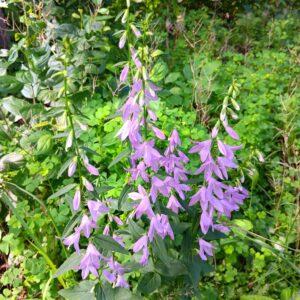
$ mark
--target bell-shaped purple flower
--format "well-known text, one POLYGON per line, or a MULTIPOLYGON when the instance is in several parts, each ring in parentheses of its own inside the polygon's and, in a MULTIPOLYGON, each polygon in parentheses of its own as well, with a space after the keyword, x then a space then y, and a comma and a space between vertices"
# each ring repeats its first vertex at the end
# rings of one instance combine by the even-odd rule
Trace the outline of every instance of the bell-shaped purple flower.
POLYGON ((179 209, 185 210, 184 209, 178 201, 174 195, 171 195, 167 204, 167 208, 168 208, 174 212, 174 213, 178 214, 179 209))
POLYGON ((86 279, 89 273, 91 273, 97 277, 98 277, 98 270, 100 266, 100 262, 101 255, 92 243, 89 243, 85 254, 80 263, 79 267, 82 271, 82 279, 86 279))
POLYGON ((82 231, 85 237, 88 238, 90 236, 92 229, 96 228, 96 224, 92 221, 94 220, 90 220, 88 216, 84 214, 82 218, 81 223, 79 227, 81 231, 82 231))
POLYGON ((69 236, 64 239, 63 242, 68 248, 72 245, 73 245, 77 253, 81 252, 80 251, 79 246, 80 237, 80 233, 81 231, 79 227, 76 227, 74 233, 73 233, 69 236))
POLYGON ((134 34, 137 38, 141 37, 141 33, 134 24, 131 24, 130 26, 134 34))
POLYGON ((109 212, 109 208, 104 204, 102 202, 98 201, 89 200, 87 203, 87 205, 89 209, 91 215, 94 222, 98 222, 97 221, 100 215, 105 213, 109 212))
POLYGON ((165 138, 165 135, 161 130, 154 126, 151 126, 152 131, 153 131, 157 138, 161 139, 162 140, 166 139, 165 138))
POLYGON ((238 134, 232 129, 234 128, 231 128, 231 127, 227 125, 228 126, 224 126, 224 127, 226 131, 229 135, 230 137, 236 140, 239 140, 240 139, 238 134))
POLYGON ((97 176, 99 175, 99 172, 96 167, 95 167, 87 162, 84 163, 87 170, 90 174, 97 176))
POLYGON ((134 213, 138 219, 139 218, 144 214, 145 214, 150 218, 154 215, 150 202, 148 195, 144 188, 140 185, 138 187, 138 193, 136 192, 130 193, 128 194, 129 198, 133 199, 134 200, 141 200, 139 204, 136 206, 135 213, 134 213))
POLYGON ((200 256, 202 260, 207 260, 207 255, 209 256, 213 256, 213 251, 214 247, 211 243, 207 242, 204 240, 200 238, 198 242, 199 242, 199 249, 198 253, 200 256))
POLYGON ((147 173, 146 170, 147 169, 143 161, 141 161, 141 163, 140 161, 136 167, 134 165, 131 169, 127 170, 130 172, 132 180, 136 181, 140 176, 145 182, 149 182, 149 178, 147 173))
POLYGON ((120 77, 120 82, 125 82, 127 78, 129 71, 129 66, 127 65, 125 65, 121 72, 120 77))
POLYGON ((116 278, 115 274, 110 272, 111 271, 105 270, 103 270, 102 274, 103 274, 106 280, 111 283, 115 282, 116 278))
POLYGON ((169 235, 171 239, 174 239, 174 234, 172 229, 169 223, 168 217, 166 215, 162 214, 161 215, 157 214, 157 215, 152 217, 151 220, 149 229, 148 234, 149 240, 152 241, 155 233, 157 234, 163 239, 167 236, 165 235, 169 235))
POLYGON ((148 239, 147 235, 144 235, 135 242, 132 249, 133 249, 133 252, 136 253, 143 249, 143 248, 147 248, 148 246, 148 239))
POLYGON ((83 184, 87 190, 91 192, 94 191, 94 188, 91 182, 89 181, 84 177, 82 177, 82 180, 83 184))
POLYGON ((162 157, 160 153, 154 148, 154 141, 152 140, 150 141, 146 141, 136 147, 136 152, 132 155, 132 159, 136 160, 140 158, 143 158, 144 162, 147 167, 151 167, 153 171, 157 171, 159 166, 159 161, 162 157))
POLYGON ((81 193, 79 188, 77 189, 76 189, 73 200, 73 208, 76 212, 78 210, 80 205, 81 199, 81 193))
POLYGON ((68 172, 68 176, 71 177, 73 176, 76 170, 77 164, 77 158, 73 158, 70 164, 69 163, 68 172))
POLYGON ((199 153, 201 161, 205 163, 208 158, 209 160, 211 148, 212 142, 211 140, 207 140, 205 141, 196 143, 196 145, 191 148, 189 152, 190 153, 199 153))

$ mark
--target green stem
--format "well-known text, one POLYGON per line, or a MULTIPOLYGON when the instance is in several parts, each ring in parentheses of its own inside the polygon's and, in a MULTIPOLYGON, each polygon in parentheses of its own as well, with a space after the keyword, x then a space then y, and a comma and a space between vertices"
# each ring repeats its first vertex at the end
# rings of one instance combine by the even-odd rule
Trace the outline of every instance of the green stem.
MULTIPOLYGON (((61 237, 61 233, 56 225, 55 221, 51 213, 48 209, 46 205, 38 198, 36 196, 29 192, 17 185, 13 183, 9 182, 3 182, 7 185, 13 186, 14 187, 22 192, 26 194, 38 202, 45 211, 48 216, 49 216, 54 228, 57 235, 57 236, 61 237)), ((68 256, 67 253, 66 248, 62 241, 60 240, 62 247, 63 250, 66 257, 68 256)))
MULTIPOLYGON (((75 128, 69 102, 67 94, 68 87, 67 82, 67 78, 65 73, 64 80, 64 96, 65 104, 67 115, 71 128, 73 137, 72 138, 74 142, 76 156, 78 157, 78 169, 80 184, 80 189, 82 189, 82 184, 81 167, 82 165, 81 158, 79 150, 79 148, 75 134, 75 128)), ((67 72, 66 65, 65 63, 65 72, 67 72)))
MULTIPOLYGON (((47 253, 44 251, 41 243, 35 236, 31 231, 29 227, 25 221, 19 214, 14 205, 11 198, 10 198, 6 192, 1 194, 1 198, 5 205, 7 205, 12 212, 21 224, 22 226, 25 230, 25 235, 27 235, 29 239, 27 239, 30 244, 42 255, 47 263, 51 269, 56 273, 57 269, 55 265, 47 253)), ((60 276, 59 275, 58 279, 61 284, 65 289, 66 285, 62 277, 60 276)))

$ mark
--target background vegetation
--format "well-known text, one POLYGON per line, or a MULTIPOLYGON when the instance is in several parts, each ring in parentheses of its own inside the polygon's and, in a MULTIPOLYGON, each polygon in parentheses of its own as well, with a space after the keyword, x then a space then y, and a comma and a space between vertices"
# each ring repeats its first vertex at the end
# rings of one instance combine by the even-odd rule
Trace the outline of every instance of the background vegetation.
MULTIPOLYGON (((219 240, 212 264, 201 264, 192 271, 193 290, 184 276, 175 273, 164 276, 152 286, 146 285, 143 271, 138 269, 130 273, 132 288, 138 298, 159 299, 297 299, 299 290, 300 213, 300 148, 299 33, 300 27, 298 1, 179 1, 141 0, 133 4, 135 15, 143 32, 148 32, 144 40, 157 54, 151 77, 161 87, 159 108, 159 123, 164 132, 170 132, 175 126, 181 135, 184 151, 189 149, 191 140, 205 140, 218 115, 219 108, 231 82, 235 80, 241 85, 238 100, 241 110, 234 127, 240 135, 244 147, 240 154, 240 162, 250 196, 240 210, 234 214, 231 234, 219 240)), ((115 19, 126 4, 122 1, 80 1, 76 0, 62 1, 47 0, 43 1, 8 0, 1 1, 0 100, 0 195, 1 199, 0 256, 0 299, 60 299, 59 290, 67 287, 75 300, 74 292, 88 288, 78 284, 80 277, 74 272, 69 272, 59 280, 52 277, 56 270, 72 252, 62 247, 61 238, 69 234, 70 227, 76 218, 70 208, 71 195, 64 193, 59 197, 50 197, 63 186, 74 182, 64 174, 66 157, 64 150, 65 137, 62 133, 64 93, 69 93, 78 123, 86 123, 90 128, 80 136, 80 141, 91 155, 93 163, 99 167, 100 177, 94 182, 101 197, 110 197, 127 202, 124 187, 128 176, 124 170, 128 162, 119 155, 126 148, 115 136, 121 125, 121 118, 112 118, 122 103, 122 95, 114 94, 120 69, 118 62, 126 60, 126 54, 117 48, 120 25, 115 19)), ((95 287, 97 299, 134 299, 127 291, 115 294, 106 286, 99 293, 95 287)))

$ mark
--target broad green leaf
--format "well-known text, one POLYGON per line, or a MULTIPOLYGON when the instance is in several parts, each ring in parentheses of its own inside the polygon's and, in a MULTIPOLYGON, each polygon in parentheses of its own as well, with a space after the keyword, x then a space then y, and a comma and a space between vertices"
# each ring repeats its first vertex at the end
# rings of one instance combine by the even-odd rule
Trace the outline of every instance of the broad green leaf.
POLYGON ((114 288, 109 284, 105 282, 105 283, 102 284, 98 283, 95 287, 95 291, 94 291, 96 299, 97 300, 142 300, 142 298, 137 296, 130 291, 129 289, 121 288, 114 288))
POLYGON ((122 204, 125 200, 127 198, 128 192, 129 194, 132 190, 133 189, 131 185, 127 184, 123 187, 123 188, 121 192, 120 196, 118 200, 118 209, 120 210, 122 206, 122 204))
POLYGON ((188 272, 186 267, 181 261, 173 259, 172 261, 170 258, 168 265, 165 264, 161 262, 160 261, 156 262, 155 267, 156 271, 159 273, 163 276, 172 277, 176 277, 182 275, 186 275, 187 273, 188 272))
POLYGON ((249 231, 253 229, 253 223, 252 225, 251 221, 244 219, 237 219, 233 220, 233 223, 245 230, 249 231))
POLYGON ((150 77, 153 82, 157 82, 163 80, 166 75, 168 71, 168 68, 165 62, 161 60, 159 60, 154 66, 151 71, 150 73, 150 77))
POLYGON ((11 168, 15 168, 21 165, 24 159, 23 155, 15 152, 12 152, 1 157, 0 162, 0 171, 3 171, 11 168))
POLYGON ((146 295, 150 294, 156 290, 161 286, 161 279, 160 275, 156 273, 150 272, 151 273, 147 273, 144 275, 142 277, 139 281, 137 289, 143 294, 146 295))
POLYGON ((195 255, 197 256, 193 256, 192 259, 187 266, 188 275, 189 275, 194 286, 198 286, 199 281, 201 277, 213 271, 213 267, 207 262, 200 259, 199 255, 195 255))
POLYGON ((153 251, 156 255, 156 256, 160 258, 163 263, 167 265, 170 263, 170 258, 167 252, 167 251, 164 240, 161 237, 157 236, 156 236, 153 243, 152 242, 152 247, 153 251))
POLYGON ((39 84, 37 83, 35 84, 25 84, 21 92, 22 94, 25 98, 32 99, 37 98, 39 89, 39 84))
POLYGON ((143 235, 144 231, 143 228, 142 228, 138 225, 130 218, 128 220, 128 227, 129 231, 134 239, 138 239, 139 238, 143 235))
POLYGON ((10 96, 11 97, 4 98, 2 101, 3 108, 19 119, 21 118, 25 118, 22 113, 22 109, 29 106, 30 104, 27 102, 23 100, 10 96))
POLYGON ((176 87, 172 87, 169 91, 170 93, 177 96, 182 94, 182 89, 180 87, 174 86, 176 87))
POLYGON ((0 95, 5 96, 9 94, 16 93, 17 93, 22 89, 23 85, 22 83, 18 81, 15 77, 8 75, 4 75, 0 77, 0 95))
POLYGON ((205 239, 205 240, 209 241, 216 240, 224 238, 228 237, 227 236, 227 235, 221 232, 217 231, 211 231, 211 230, 207 232, 208 233, 204 235, 205 239))
POLYGON ((113 189, 115 187, 104 185, 102 186, 98 187, 100 188, 97 187, 95 188, 96 192, 100 195, 105 193, 113 189))
POLYGON ((156 50, 151 53, 151 57, 156 57, 163 54, 164 52, 158 49, 156 50))
POLYGON ((166 77, 165 81, 166 85, 168 83, 172 83, 176 81, 181 75, 179 72, 175 72, 171 73, 166 77))
POLYGON ((56 278, 61 275, 71 270, 74 270, 74 268, 78 267, 83 256, 84 256, 84 252, 83 251, 79 254, 75 252, 63 262, 63 264, 59 267, 57 271, 53 276, 53 278, 56 278))
POLYGON ((74 214, 65 227, 63 232, 62 235, 61 239, 63 239, 69 235, 72 231, 75 226, 79 223, 82 217, 82 212, 76 212, 78 213, 74 214))
POLYGON ((68 300, 91 300, 95 299, 94 292, 94 287, 96 283, 96 281, 82 281, 77 285, 73 287, 66 289, 60 290, 59 293, 61 296, 68 300))
POLYGON ((128 158, 131 152, 131 150, 130 149, 126 149, 124 150, 120 153, 117 156, 109 165, 108 168, 110 168, 119 162, 124 158, 128 158))
POLYGON ((61 176, 69 166, 71 162, 73 159, 74 158, 71 158, 69 159, 63 164, 58 172, 57 179, 61 177, 61 176))
POLYGON ((192 67, 188 64, 183 68, 183 72, 184 76, 187 80, 191 80, 193 78, 193 74, 191 68, 192 67))
POLYGON ((171 222, 171 226, 175 234, 180 234, 187 230, 187 229, 191 227, 191 223, 185 222, 171 222))
POLYGON ((50 134, 47 134, 40 137, 37 143, 37 150, 35 154, 38 155, 44 155, 50 152, 53 146, 52 137, 50 134))
POLYGON ((49 200, 57 198, 65 194, 74 188, 77 184, 73 183, 74 184, 70 184, 62 188, 55 193, 51 195, 48 199, 49 200))
POLYGON ((87 152, 97 156, 102 156, 100 154, 93 150, 88 147, 84 146, 81 146, 83 147, 79 147, 81 148, 87 152))
POLYGON ((50 56, 50 51, 45 52, 44 50, 40 50, 39 48, 39 51, 35 51, 35 53, 32 53, 30 57, 34 66, 35 70, 38 71, 46 66, 50 56))
POLYGON ((118 243, 110 236, 104 235, 98 235, 96 236, 94 241, 97 247, 103 249, 110 251, 119 252, 119 253, 128 254, 128 251, 124 248, 118 243))

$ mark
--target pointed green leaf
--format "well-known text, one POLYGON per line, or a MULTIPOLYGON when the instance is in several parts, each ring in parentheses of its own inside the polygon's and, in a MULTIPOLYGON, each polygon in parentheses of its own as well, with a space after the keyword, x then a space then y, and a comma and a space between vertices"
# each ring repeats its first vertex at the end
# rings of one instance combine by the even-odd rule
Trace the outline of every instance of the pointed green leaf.
POLYGON ((97 247, 105 250, 117 252, 125 254, 128 254, 128 251, 124 248, 118 243, 110 236, 104 235, 97 235, 94 241, 97 247))
POLYGON ((59 267, 57 271, 53 276, 53 278, 56 278, 61 275, 71 270, 74 270, 74 268, 78 267, 82 258, 84 255, 84 251, 83 251, 79 254, 75 252, 69 257, 65 260, 63 264, 59 267))
POLYGON ((95 299, 93 290, 96 283, 96 281, 82 281, 77 285, 71 288, 60 290, 59 293, 61 296, 68 300, 91 300, 95 299))
POLYGON ((161 279, 160 275, 156 273, 151 272, 144 275, 143 275, 138 284, 138 289, 142 294, 146 295, 150 294, 156 290, 161 286, 161 279))
POLYGON ((48 199, 49 200, 57 198, 65 194, 74 188, 77 184, 73 183, 74 184, 70 184, 57 191, 57 192, 51 195, 48 199))
POLYGON ((126 149, 124 150, 120 153, 117 156, 109 165, 108 168, 110 168, 119 162, 124 158, 128 158, 131 152, 131 150, 130 149, 126 149))

